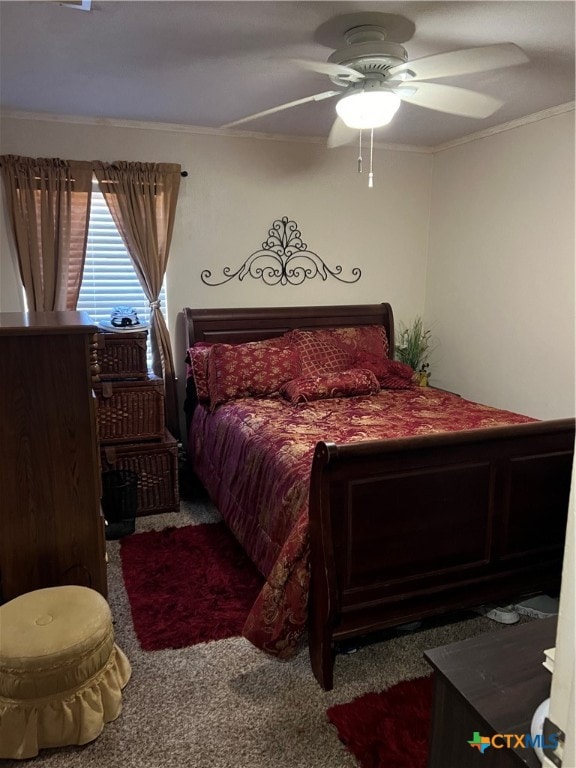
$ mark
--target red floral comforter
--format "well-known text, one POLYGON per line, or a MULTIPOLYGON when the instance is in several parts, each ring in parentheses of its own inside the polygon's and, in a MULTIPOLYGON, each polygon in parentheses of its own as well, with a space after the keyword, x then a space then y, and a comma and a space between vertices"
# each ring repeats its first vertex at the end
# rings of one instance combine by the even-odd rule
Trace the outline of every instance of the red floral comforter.
POLYGON ((189 450, 195 471, 207 489, 227 524, 267 580, 245 624, 243 634, 258 647, 281 658, 288 658, 294 654, 306 625, 309 576, 307 522, 309 479, 315 445, 320 439, 342 444, 372 439, 393 438, 528 422, 531 418, 468 401, 440 390, 415 387, 407 390, 384 390, 373 396, 328 399, 294 406, 279 398, 245 398, 224 403, 212 415, 202 406, 196 407, 189 437, 189 450))

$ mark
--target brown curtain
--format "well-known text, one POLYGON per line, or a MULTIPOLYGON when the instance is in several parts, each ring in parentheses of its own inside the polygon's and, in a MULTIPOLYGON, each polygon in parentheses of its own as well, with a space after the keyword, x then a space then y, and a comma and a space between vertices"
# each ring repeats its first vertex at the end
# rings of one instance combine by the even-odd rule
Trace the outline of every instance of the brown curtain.
POLYGON ((93 166, 100 188, 132 260, 143 289, 150 303, 150 339, 154 373, 164 379, 166 398, 166 425, 176 438, 180 438, 175 374, 169 333, 158 299, 165 275, 173 229, 180 179, 181 166, 176 164, 135 163, 125 162, 107 163, 95 162, 93 166))
POLYGON ((34 158, 7 155, 0 157, 8 210, 17 253, 20 275, 25 291, 28 309, 33 311, 72 310, 76 308, 85 258, 91 196, 92 163, 46 158, 34 158))

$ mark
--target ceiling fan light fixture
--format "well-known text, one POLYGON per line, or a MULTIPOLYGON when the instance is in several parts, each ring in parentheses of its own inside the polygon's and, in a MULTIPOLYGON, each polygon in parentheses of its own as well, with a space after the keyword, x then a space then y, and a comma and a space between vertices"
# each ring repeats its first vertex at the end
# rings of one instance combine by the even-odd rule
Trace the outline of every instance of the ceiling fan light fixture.
POLYGON ((391 91, 383 90, 360 90, 344 96, 336 103, 336 110, 339 116, 348 127, 359 130, 381 127, 391 122, 401 103, 400 97, 391 91))

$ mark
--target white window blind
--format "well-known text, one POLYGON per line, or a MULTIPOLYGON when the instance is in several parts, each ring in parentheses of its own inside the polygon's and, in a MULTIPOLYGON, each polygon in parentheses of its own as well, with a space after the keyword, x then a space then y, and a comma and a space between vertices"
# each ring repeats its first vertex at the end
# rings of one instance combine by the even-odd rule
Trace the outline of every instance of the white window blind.
MULTIPOLYGON (((110 321, 112 309, 116 306, 130 306, 136 310, 140 322, 148 324, 150 313, 148 301, 142 289, 129 256, 102 194, 94 181, 92 196, 86 258, 77 308, 88 312, 94 322, 110 321)), ((163 312, 166 307, 165 287, 159 296, 163 312)), ((147 345, 148 365, 151 368, 150 344, 147 345)))

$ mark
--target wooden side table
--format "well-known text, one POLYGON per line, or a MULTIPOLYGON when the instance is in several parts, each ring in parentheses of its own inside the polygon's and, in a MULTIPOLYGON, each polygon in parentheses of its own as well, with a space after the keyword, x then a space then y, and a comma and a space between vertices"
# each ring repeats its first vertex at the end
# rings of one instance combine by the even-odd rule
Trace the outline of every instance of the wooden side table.
POLYGON ((551 673, 542 666, 544 650, 555 646, 557 618, 535 620, 456 643, 426 651, 423 655, 434 669, 434 689, 431 739, 428 768, 542 768, 533 748, 511 747, 496 748, 490 745, 482 754, 468 743, 478 731, 482 737, 497 734, 530 734, 530 723, 536 708, 550 695, 551 673))

